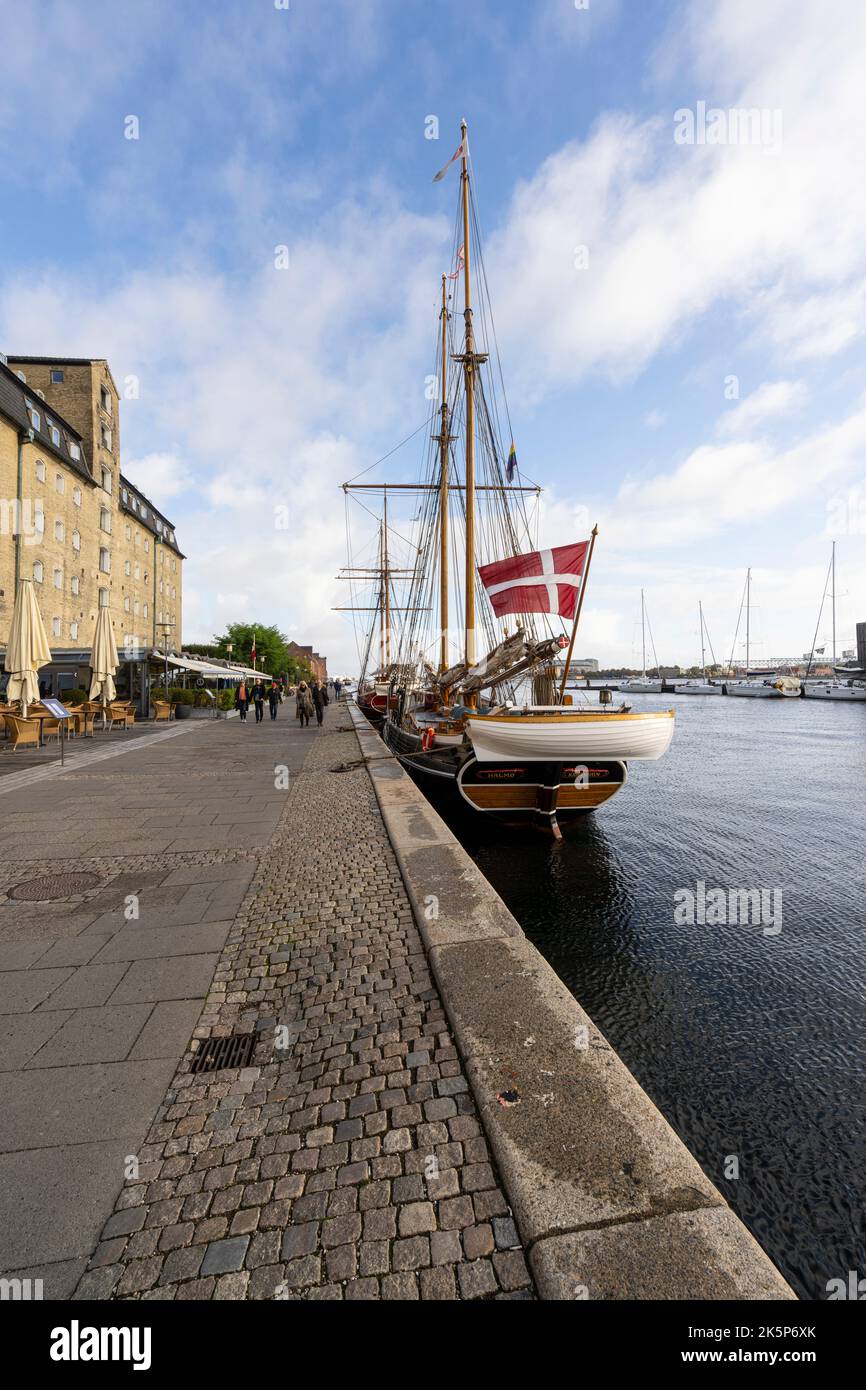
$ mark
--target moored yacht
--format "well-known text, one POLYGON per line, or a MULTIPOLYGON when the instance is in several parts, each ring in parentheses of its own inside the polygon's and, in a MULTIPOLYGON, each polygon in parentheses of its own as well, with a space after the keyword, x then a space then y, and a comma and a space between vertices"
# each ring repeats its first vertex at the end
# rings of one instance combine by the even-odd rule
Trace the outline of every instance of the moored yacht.
MULTIPOLYGON (((646 633, 647 619, 644 590, 641 588, 642 665, 642 673, 640 677, 626 679, 620 682, 618 688, 625 693, 662 693, 664 683, 661 677, 648 677, 646 663, 646 633)), ((654 644, 650 629, 650 638, 655 656, 654 644)), ((656 658, 656 671, 659 671, 658 663, 656 658)))

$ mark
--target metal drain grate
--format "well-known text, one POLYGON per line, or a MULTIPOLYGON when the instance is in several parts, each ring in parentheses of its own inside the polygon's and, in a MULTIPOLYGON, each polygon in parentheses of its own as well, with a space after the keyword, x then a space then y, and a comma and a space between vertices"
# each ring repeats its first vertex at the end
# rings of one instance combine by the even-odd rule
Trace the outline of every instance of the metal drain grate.
POLYGON ((249 1065, 252 1058, 257 1034, 252 1032, 209 1039, 201 1043, 192 1061, 191 1069, 193 1073, 213 1072, 230 1068, 240 1068, 249 1065))
POLYGON ((99 885, 100 879, 98 875, 88 872, 46 875, 21 883, 9 889, 7 896, 12 899, 26 901, 47 901, 63 899, 89 890, 99 885))

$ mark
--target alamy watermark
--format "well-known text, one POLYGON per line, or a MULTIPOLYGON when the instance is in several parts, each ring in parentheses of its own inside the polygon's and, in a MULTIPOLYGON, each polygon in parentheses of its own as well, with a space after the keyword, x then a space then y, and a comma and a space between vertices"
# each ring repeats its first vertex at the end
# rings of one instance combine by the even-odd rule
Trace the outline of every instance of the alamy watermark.
POLYGON ((698 100, 694 108, 680 108, 674 112, 674 142, 680 145, 724 145, 755 146, 772 150, 780 149, 782 142, 782 110, 778 108, 725 108, 709 107, 705 100, 698 100))
POLYGON ((694 888, 681 888, 674 892, 674 922, 678 925, 743 925, 760 926, 764 936, 776 936, 782 931, 782 889, 719 887, 707 888, 704 880, 698 880, 694 888))

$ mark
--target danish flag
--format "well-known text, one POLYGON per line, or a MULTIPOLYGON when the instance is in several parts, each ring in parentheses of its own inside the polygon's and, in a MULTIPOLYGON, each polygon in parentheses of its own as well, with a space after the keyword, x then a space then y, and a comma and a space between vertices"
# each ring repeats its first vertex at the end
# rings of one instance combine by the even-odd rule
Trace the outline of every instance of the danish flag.
POLYGON ((479 567, 479 574, 497 617, 530 612, 545 612, 573 620, 590 544, 588 540, 574 544, 516 556, 479 567))

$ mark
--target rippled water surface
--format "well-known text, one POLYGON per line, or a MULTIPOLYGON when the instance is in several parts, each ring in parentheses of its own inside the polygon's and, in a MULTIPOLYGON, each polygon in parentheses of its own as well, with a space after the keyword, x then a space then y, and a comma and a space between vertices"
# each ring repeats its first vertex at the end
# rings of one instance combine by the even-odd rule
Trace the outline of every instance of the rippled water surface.
POLYGON ((855 1269, 866 1275, 866 1104, 866 707, 799 700, 741 700, 715 697, 633 696, 634 710, 677 707, 677 731, 669 754, 658 764, 631 764, 627 788, 557 844, 527 833, 509 835, 506 843, 472 834, 463 841, 533 941, 590 1014, 802 1298, 827 1298, 826 1282, 855 1269), (674 894, 700 880, 710 886, 782 890, 782 931, 770 936, 758 925, 676 925, 674 894), (724 1179, 726 1155, 739 1156, 740 1179, 724 1179))

